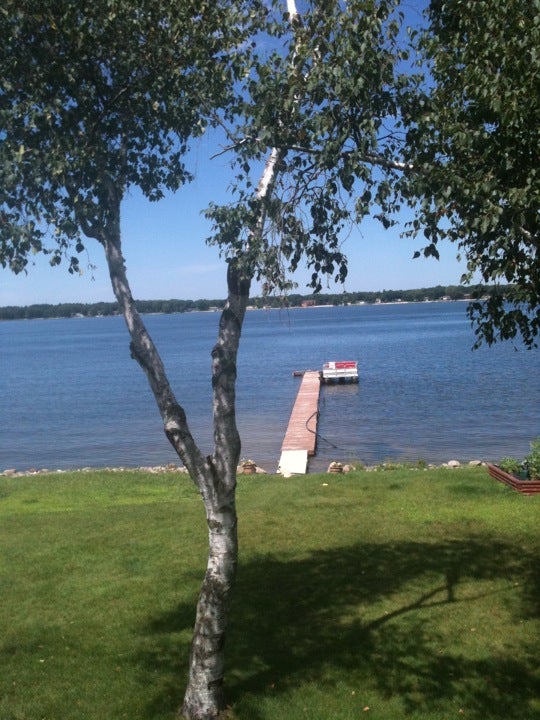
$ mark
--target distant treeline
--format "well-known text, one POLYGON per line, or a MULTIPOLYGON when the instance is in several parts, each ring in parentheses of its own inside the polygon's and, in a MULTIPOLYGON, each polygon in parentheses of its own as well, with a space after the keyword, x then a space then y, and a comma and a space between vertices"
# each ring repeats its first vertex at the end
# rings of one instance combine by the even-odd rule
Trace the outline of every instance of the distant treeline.
MULTIPOLYGON (((384 290, 380 292, 344 292, 336 294, 317 294, 309 295, 291 294, 284 297, 259 297, 251 298, 249 304, 254 308, 283 307, 299 307, 307 305, 343 305, 363 303, 368 304, 402 302, 416 302, 446 300, 460 300, 481 297, 493 291, 493 286, 478 285, 474 286, 440 286, 410 290, 384 290)), ((88 303, 37 304, 26 306, 12 306, 0 307, 0 320, 110 316, 119 314, 118 304, 114 302, 88 303)), ((164 314, 219 310, 224 307, 224 300, 179 300, 139 300, 136 305, 141 313, 160 313, 164 314)))

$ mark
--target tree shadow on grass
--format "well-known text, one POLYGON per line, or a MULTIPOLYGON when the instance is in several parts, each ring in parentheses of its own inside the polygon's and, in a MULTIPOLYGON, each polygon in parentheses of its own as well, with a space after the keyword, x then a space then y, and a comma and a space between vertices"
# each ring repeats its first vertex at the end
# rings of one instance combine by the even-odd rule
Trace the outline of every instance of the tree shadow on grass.
MULTIPOLYGON (((492 658, 481 652, 476 656, 445 647, 440 617, 449 609, 462 606, 464 615, 478 607, 488 607, 486 600, 498 593, 521 594, 521 601, 514 612, 523 619, 536 616, 538 585, 535 556, 525 554, 521 548, 478 535, 446 543, 364 544, 316 552, 302 559, 284 560, 267 555, 241 563, 227 642, 227 685, 230 702, 242 701, 242 717, 259 720, 258 699, 271 693, 286 692, 307 682, 331 688, 341 678, 367 683, 386 697, 399 697, 405 712, 438 711, 458 703, 473 720, 499 719, 533 720, 530 702, 540 696, 536 641, 530 637, 530 648, 522 648, 518 659, 500 653, 492 658), (435 623, 432 619, 433 608, 441 610, 435 623), (495 590, 485 581, 501 581, 495 590)), ((178 685, 187 672, 187 636, 193 622, 194 608, 183 605, 157 618, 146 630, 150 635, 161 634, 160 650, 145 653, 146 668, 162 677, 164 683, 151 709, 153 714, 178 708, 183 695, 178 685), (172 641, 181 631, 186 637, 182 647, 172 641)))

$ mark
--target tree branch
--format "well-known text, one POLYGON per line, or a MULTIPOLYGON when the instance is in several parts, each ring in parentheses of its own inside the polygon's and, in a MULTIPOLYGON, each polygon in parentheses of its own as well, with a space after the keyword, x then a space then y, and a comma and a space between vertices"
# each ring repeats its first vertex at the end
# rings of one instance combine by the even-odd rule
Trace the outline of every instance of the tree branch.
POLYGON ((142 368, 146 375, 163 421, 165 434, 184 463, 196 485, 201 488, 201 471, 204 464, 204 459, 191 434, 184 410, 176 399, 169 382, 163 363, 155 345, 136 307, 131 291, 121 250, 119 215, 119 200, 114 207, 111 200, 109 206, 109 226, 103 230, 103 243, 113 290, 124 316, 131 339, 130 347, 132 356, 142 368))
POLYGON ((244 145, 254 138, 246 137, 239 141, 230 145, 223 147, 222 150, 210 156, 210 160, 212 160, 244 145))
MULTIPOLYGON (((393 169, 403 171, 411 171, 415 170, 415 166, 410 163, 406 163, 388 159, 383 156, 374 154, 360 154, 355 150, 348 150, 340 153, 339 157, 343 159, 347 157, 354 156, 364 162, 389 169, 393 169)), ((279 145, 275 146, 281 149, 308 155, 319 155, 325 152, 321 149, 315 149, 304 146, 291 144, 279 145)))
MULTIPOLYGON (((214 459, 220 482, 230 483, 233 488, 236 481, 236 468, 240 455, 241 444, 236 422, 235 408, 236 365, 238 348, 254 270, 252 266, 243 262, 243 253, 239 252, 237 256, 229 261, 227 278, 228 290, 228 298, 220 320, 218 339, 212 353, 213 363, 212 377, 214 418, 214 459)), ((261 203, 259 215, 249 232, 245 250, 249 251, 250 243, 255 237, 262 237, 266 215, 266 201, 275 186, 279 163, 286 152, 285 148, 273 147, 267 159, 255 192, 255 200, 261 203)), ((292 20, 297 16, 295 0, 287 0, 287 6, 292 20)), ((230 148, 238 147, 242 142, 247 142, 247 138, 230 148)))
MULTIPOLYGON (((340 153, 339 157, 343 159, 354 155, 360 160, 367 163, 388 169, 393 169, 401 171, 413 171, 417 168, 411 163, 407 163, 389 159, 377 154, 360 154, 355 150, 348 150, 340 153)), ((290 151, 300 153, 307 155, 321 155, 324 151, 318 148, 311 148, 306 146, 286 143, 282 144, 276 142, 274 149, 286 152, 290 151)), ((245 138, 222 148, 222 150, 212 155, 210 159, 214 159, 229 152, 237 149, 249 142, 257 142, 257 138, 249 137, 245 138)))

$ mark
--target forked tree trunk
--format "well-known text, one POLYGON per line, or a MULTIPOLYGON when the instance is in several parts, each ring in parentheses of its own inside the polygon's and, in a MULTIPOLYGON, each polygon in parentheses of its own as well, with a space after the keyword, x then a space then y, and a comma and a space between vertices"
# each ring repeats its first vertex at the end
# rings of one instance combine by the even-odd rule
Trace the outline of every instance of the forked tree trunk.
MULTIPOLYGON (((120 223, 120 198, 111 182, 109 188, 106 227, 85 225, 85 231, 100 241, 104 248, 113 290, 123 314, 131 337, 131 353, 145 373, 162 417, 165 433, 189 472, 203 499, 206 511, 209 535, 209 551, 207 568, 197 604, 196 619, 190 657, 188 683, 181 712, 187 720, 215 720, 225 707, 224 687, 224 646, 230 598, 235 579, 238 554, 236 509, 235 505, 236 471, 240 456, 240 439, 236 423, 236 362, 242 328, 249 297, 251 277, 249 270, 240 269, 241 261, 229 259, 227 275, 228 298, 220 319, 218 338, 212 352, 214 454, 204 458, 192 437, 184 410, 175 398, 160 356, 139 314, 131 293, 121 248, 120 223)), ((281 151, 274 149, 267 160, 255 196, 257 200, 264 201, 272 190, 281 151)), ((260 216, 251 231, 251 236, 264 231, 265 205, 262 201, 260 216)))
POLYGON ((113 289, 122 311, 131 337, 131 352, 146 374, 162 418, 166 435, 187 468, 203 499, 206 511, 209 535, 209 552, 207 568, 197 606, 195 627, 190 658, 189 677, 182 712, 188 720, 212 720, 218 717, 225 705, 223 688, 224 668, 224 644, 230 596, 235 579, 238 553, 236 509, 235 505, 236 471, 240 455, 240 440, 236 424, 235 409, 236 361, 242 327, 249 295, 250 282, 237 271, 234 261, 230 261, 227 275, 228 299, 220 321, 218 339, 212 353, 212 377, 214 416, 214 455, 203 457, 191 434, 184 410, 175 398, 159 354, 138 312, 131 293, 121 249, 119 213, 120 201, 111 186, 107 217, 107 228, 87 227, 87 231, 99 240, 104 247, 113 289))
MULTIPOLYGON (((231 592, 235 581, 238 555, 237 520, 235 501, 237 467, 240 457, 241 444, 236 422, 236 363, 241 333, 250 291, 251 275, 248 269, 239 269, 240 261, 229 260, 227 275, 228 298, 220 319, 218 338, 212 352, 212 366, 214 453, 208 457, 203 456, 191 435, 184 410, 175 398, 160 356, 138 312, 131 293, 121 248, 120 223, 120 200, 111 184, 109 189, 107 227, 92 228, 86 224, 86 232, 100 241, 105 250, 113 290, 124 316, 131 338, 131 352, 145 373, 162 417, 165 433, 189 472, 203 499, 206 511, 209 535, 209 551, 207 568, 197 604, 195 627, 190 655, 188 682, 181 711, 186 720, 215 720, 225 708, 224 683, 224 646, 231 592)), ((265 219, 265 201, 272 191, 282 151, 273 149, 268 158, 255 193, 255 199, 262 201, 260 215, 251 231, 251 237, 263 232, 265 219)), ((293 0, 288 0, 289 8, 294 8, 293 0)))

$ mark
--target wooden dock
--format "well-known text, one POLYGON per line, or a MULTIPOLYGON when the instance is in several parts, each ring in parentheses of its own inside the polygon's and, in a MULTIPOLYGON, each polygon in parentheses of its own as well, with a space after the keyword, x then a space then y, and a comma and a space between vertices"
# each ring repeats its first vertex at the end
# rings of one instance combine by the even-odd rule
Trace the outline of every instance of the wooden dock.
POLYGON ((279 471, 284 475, 289 475, 295 473, 304 475, 307 471, 308 457, 314 455, 316 450, 319 395, 321 382, 321 373, 317 371, 306 371, 303 375, 290 418, 285 437, 282 444, 279 471))

